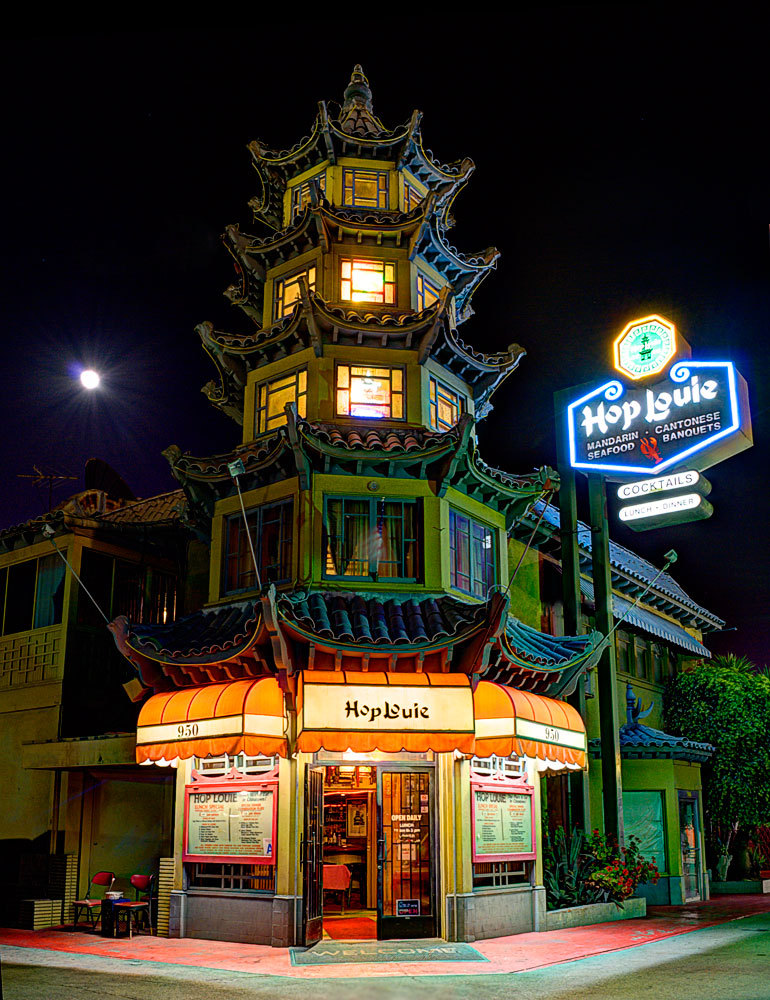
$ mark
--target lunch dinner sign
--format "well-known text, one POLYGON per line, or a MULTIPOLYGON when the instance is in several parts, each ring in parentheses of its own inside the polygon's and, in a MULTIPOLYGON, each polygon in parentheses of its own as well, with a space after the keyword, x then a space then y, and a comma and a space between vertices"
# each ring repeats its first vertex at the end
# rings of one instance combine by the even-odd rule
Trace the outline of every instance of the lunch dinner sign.
MULTIPOLYGON (((685 464, 689 469, 704 470, 751 446, 752 436, 746 383, 730 361, 703 361, 680 357, 674 360, 666 372, 644 378, 636 375, 634 381, 612 378, 594 387, 580 387, 566 409, 570 466, 581 471, 601 473, 606 479, 624 481, 633 477, 654 475, 685 464)), ((625 369, 616 365, 620 374, 625 369)))

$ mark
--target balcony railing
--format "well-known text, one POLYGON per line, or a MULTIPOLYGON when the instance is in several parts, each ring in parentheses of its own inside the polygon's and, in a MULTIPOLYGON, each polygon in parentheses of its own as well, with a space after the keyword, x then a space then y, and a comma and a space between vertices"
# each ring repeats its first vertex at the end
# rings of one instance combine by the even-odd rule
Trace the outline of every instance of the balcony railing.
POLYGON ((63 640, 63 625, 58 625, 39 629, 17 633, 0 638, 0 690, 14 688, 33 683, 61 680, 63 675, 63 665, 61 655, 63 640))

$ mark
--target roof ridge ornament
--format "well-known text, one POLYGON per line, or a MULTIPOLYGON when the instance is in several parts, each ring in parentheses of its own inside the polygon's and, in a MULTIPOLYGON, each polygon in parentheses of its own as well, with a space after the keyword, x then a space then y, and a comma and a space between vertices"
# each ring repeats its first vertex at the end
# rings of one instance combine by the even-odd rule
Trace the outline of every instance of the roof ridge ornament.
POLYGON ((348 112, 356 105, 363 106, 368 112, 373 113, 372 92, 367 78, 360 64, 355 64, 350 81, 344 92, 343 99, 342 112, 348 112))

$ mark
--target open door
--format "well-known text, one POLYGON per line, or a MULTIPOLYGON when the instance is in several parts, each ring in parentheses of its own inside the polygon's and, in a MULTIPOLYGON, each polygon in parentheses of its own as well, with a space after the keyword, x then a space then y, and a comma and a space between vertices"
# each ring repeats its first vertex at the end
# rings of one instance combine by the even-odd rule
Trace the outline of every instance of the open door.
POLYGON ((378 838, 377 843, 378 892, 377 925, 378 938, 382 940, 402 938, 436 937, 436 894, 434 824, 434 775, 432 769, 406 768, 378 768, 377 785, 378 838))
POLYGON ((324 768, 317 767, 306 769, 305 806, 305 827, 302 856, 303 862, 303 940, 306 947, 321 940, 323 932, 323 812, 324 768))

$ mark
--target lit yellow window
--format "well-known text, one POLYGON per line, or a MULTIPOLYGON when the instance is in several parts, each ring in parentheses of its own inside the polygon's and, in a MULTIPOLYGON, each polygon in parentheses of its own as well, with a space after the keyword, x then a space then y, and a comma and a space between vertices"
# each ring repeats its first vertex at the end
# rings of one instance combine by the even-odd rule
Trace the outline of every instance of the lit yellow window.
POLYGON ((292 188, 292 205, 291 222, 295 221, 304 211, 306 207, 310 204, 310 198, 311 180, 318 183, 322 194, 325 194, 325 186, 326 176, 324 172, 292 188))
POLYGON ((387 305, 396 303, 396 267, 394 263, 372 260, 355 260, 341 260, 340 298, 345 301, 378 303, 387 305))
POLYGON ((422 196, 415 187, 407 182, 404 182, 404 211, 408 213, 414 210, 423 200, 422 196))
POLYGON ((383 209, 388 209, 388 171, 381 171, 344 168, 343 173, 343 206, 364 207, 383 209))
POLYGON ((464 402, 463 397, 435 379, 431 377, 430 382, 430 421, 432 428, 443 431, 448 430, 456 424, 464 409, 464 402))
POLYGON ((303 369, 258 385, 255 427, 255 434, 262 434, 286 423, 285 407, 287 403, 296 403, 298 416, 306 417, 307 381, 307 371, 303 369))
POLYGON ((417 305, 417 311, 421 311, 427 308, 439 299, 439 289, 421 274, 418 274, 416 279, 417 305))
POLYGON ((403 419, 404 408, 403 397, 403 371, 399 368, 382 368, 358 366, 337 365, 337 415, 356 417, 403 419))
POLYGON ((274 284, 274 308, 273 313, 275 321, 284 317, 292 311, 300 297, 300 278, 304 278, 309 291, 314 291, 316 282, 316 267, 312 266, 287 278, 277 279, 274 284))

